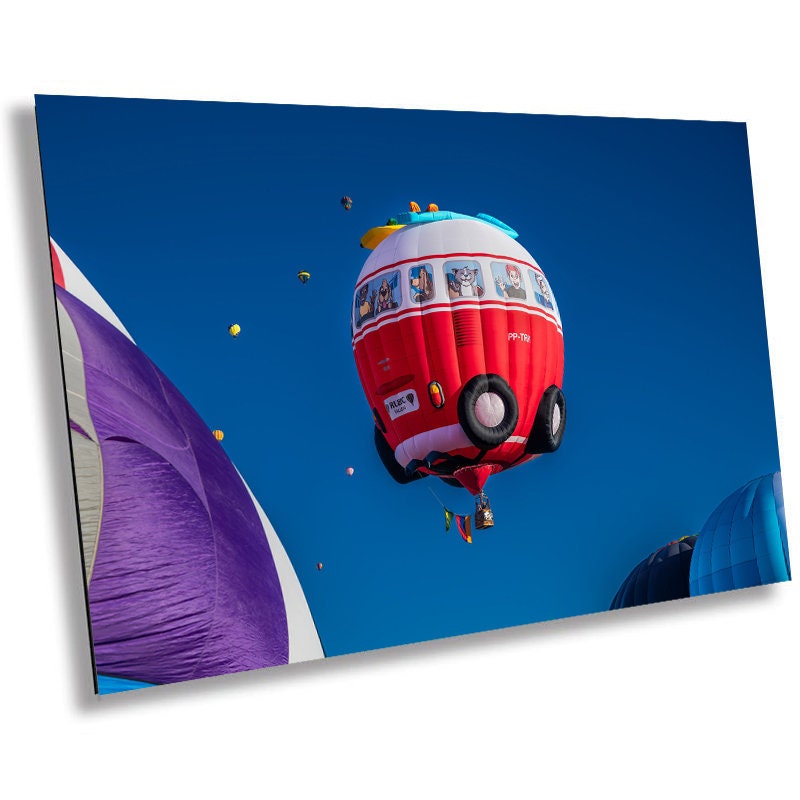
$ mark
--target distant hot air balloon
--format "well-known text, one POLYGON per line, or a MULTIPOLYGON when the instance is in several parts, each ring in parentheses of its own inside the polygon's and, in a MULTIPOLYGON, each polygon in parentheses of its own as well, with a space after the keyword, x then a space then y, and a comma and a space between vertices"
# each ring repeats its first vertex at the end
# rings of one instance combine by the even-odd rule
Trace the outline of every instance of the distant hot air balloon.
POLYGON ((311 276, 309 272, 304 270, 302 270, 297 273, 297 276, 303 284, 307 283, 311 276))
POLYGON ((232 337, 236 338, 239 334, 241 332, 241 328, 239 324, 234 323, 228 326, 228 331, 232 337))
POLYGON ((320 571, 323 569, 323 565, 322 562, 318 562, 316 566, 317 566, 318 571, 320 571))
POLYGON ((340 201, 341 204, 346 211, 349 211, 351 208, 353 203, 352 199, 348 196, 343 196, 340 201))
POLYGON ((431 212, 439 211, 439 208, 437 204, 431 203, 427 206, 427 207, 426 211, 431 212))
POLYGON ((421 210, 419 205, 414 201, 410 201, 409 206, 409 210, 412 212, 420 212, 421 210))
POLYGON ((354 473, 354 469, 353 467, 349 467, 346 469, 346 473, 348 476, 352 476, 354 473))
POLYGON ((358 278, 352 308, 352 343, 359 376, 374 418, 376 450, 391 476, 403 484, 428 475, 457 481, 480 499, 488 475, 517 466, 560 447, 565 425, 566 403, 561 389, 564 363, 563 333, 558 308, 544 273, 530 254, 515 241, 516 231, 484 213, 474 217, 447 211, 411 212, 396 215, 400 227, 375 245, 358 278))
POLYGON ((638 564, 629 574, 618 590, 610 606, 611 610, 689 597, 689 574, 693 551, 697 539, 697 535, 689 535, 661 547, 638 564))
POLYGON ((212 433, 214 437, 217 441, 222 441, 224 437, 224 434, 222 430, 217 429, 212 432, 212 433))
POLYGON ((791 579, 781 477, 780 471, 752 480, 723 500, 707 520, 698 537, 692 558, 689 580, 690 595, 694 596, 772 583, 791 579))

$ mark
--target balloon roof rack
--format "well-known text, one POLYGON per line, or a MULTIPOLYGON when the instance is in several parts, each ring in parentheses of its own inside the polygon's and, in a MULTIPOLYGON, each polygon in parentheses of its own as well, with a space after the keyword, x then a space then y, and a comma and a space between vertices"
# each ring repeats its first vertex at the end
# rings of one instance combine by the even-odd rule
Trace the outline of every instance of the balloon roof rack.
POLYGON ((477 220, 495 226, 513 239, 518 238, 518 233, 512 228, 496 218, 484 213, 479 213, 475 216, 463 214, 457 212, 436 210, 432 211, 419 212, 409 211, 400 213, 394 217, 399 225, 421 224, 445 220, 464 219, 477 220))

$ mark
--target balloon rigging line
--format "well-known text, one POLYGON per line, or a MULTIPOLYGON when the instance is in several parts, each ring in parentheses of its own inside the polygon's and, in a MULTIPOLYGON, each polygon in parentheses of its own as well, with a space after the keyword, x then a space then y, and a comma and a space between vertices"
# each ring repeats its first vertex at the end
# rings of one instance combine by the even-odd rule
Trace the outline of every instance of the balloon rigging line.
POLYGON ((432 490, 428 485, 428 489, 432 495, 443 508, 446 508, 445 504, 444 504, 432 490))
MULTIPOLYGON (((429 485, 427 488, 432 495, 446 512, 450 510, 447 507, 433 491, 430 487, 429 485)), ((471 516, 469 515, 458 515, 461 516, 471 516)))

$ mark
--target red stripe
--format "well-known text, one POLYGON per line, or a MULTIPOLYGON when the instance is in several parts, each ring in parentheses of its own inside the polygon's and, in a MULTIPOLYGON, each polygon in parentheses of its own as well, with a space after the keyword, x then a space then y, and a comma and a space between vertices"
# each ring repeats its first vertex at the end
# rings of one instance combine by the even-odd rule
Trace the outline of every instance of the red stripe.
POLYGON ((518 303, 505 302, 501 300, 493 301, 477 300, 471 301, 460 300, 450 303, 446 302, 430 304, 422 308, 417 307, 402 309, 389 314, 384 314, 380 317, 367 323, 357 331, 353 338, 353 342, 361 338, 367 332, 388 320, 397 320, 402 317, 413 315, 423 316, 434 309, 441 309, 471 307, 478 309, 500 311, 508 307, 517 309, 544 317, 555 324, 559 331, 561 331, 560 324, 555 316, 540 308, 534 308, 518 303), (488 303, 497 303, 499 307, 488 306, 488 303))
POLYGON ((65 289, 65 281, 62 269, 58 255, 51 241, 50 247, 53 277, 55 283, 65 289))

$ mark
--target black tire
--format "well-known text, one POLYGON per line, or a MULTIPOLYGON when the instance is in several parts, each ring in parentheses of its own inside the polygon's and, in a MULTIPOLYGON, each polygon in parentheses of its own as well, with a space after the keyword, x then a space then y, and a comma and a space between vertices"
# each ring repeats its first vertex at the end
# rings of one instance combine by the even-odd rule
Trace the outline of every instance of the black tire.
POLYGON ((503 378, 495 374, 473 376, 464 386, 458 400, 458 415, 461 426, 472 443, 483 451, 498 446, 511 435, 517 424, 519 416, 519 407, 513 391, 503 378), (476 405, 481 397, 489 393, 496 395, 502 402, 502 418, 493 425, 487 425, 479 419, 480 411, 476 411, 476 405))
POLYGON ((410 475, 406 473, 405 469, 398 463, 390 446, 381 431, 376 427, 374 429, 374 438, 375 446, 381 461, 389 474, 394 480, 400 484, 407 484, 426 476, 422 473, 415 471, 410 475))
POLYGON ((557 450, 562 442, 566 420, 566 402, 562 391, 557 386, 553 385, 546 389, 540 402, 531 432, 526 445, 526 452, 533 454, 540 454, 553 452, 557 450))

